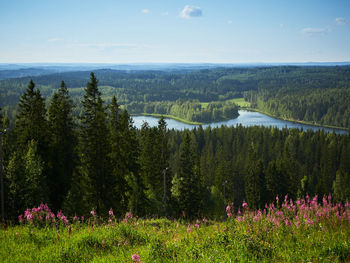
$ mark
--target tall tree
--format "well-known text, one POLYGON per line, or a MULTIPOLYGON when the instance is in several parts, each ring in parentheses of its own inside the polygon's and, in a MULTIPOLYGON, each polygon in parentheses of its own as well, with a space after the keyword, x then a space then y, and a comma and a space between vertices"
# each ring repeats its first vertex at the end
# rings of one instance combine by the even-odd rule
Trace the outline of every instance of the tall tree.
POLYGON ((34 83, 31 79, 25 92, 21 97, 19 102, 19 106, 18 113, 16 118, 15 127, 15 131, 17 136, 17 140, 19 147, 25 149, 29 141, 34 140, 37 142, 38 154, 42 157, 44 161, 47 161, 48 141, 48 126, 46 118, 46 114, 45 99, 41 95, 40 90, 36 89, 34 83))
POLYGON ((122 131, 120 106, 117 102, 115 95, 110 102, 109 108, 110 112, 109 117, 109 130, 110 138, 109 136, 110 151, 109 156, 111 163, 111 171, 113 175, 115 184, 113 187, 115 188, 114 202, 113 206, 116 215, 122 215, 126 211, 128 203, 126 194, 129 189, 125 178, 126 174, 126 161, 122 152, 121 146, 126 143, 122 140, 128 140, 128 138, 123 137, 122 131))
POLYGON ((129 188, 127 194, 128 202, 128 206, 131 211, 135 214, 141 216, 146 215, 146 208, 148 205, 148 199, 145 193, 145 186, 140 173, 140 169, 141 169, 139 161, 140 149, 139 141, 138 141, 136 129, 133 125, 133 121, 132 119, 126 110, 123 110, 120 119, 121 136, 122 138, 120 146, 120 150, 122 162, 121 170, 125 177, 129 188))
MULTIPOLYGON (((10 187, 12 197, 18 196, 16 189, 21 189, 21 194, 24 199, 20 206, 21 209, 31 206, 37 205, 41 202, 48 202, 47 173, 48 175, 48 126, 46 118, 46 113, 45 100, 41 95, 40 90, 35 89, 35 84, 31 79, 25 92, 20 99, 18 112, 15 124, 15 135, 17 139, 17 149, 12 155, 9 165, 7 175, 10 187)), ((19 208, 16 204, 14 209, 19 208)))
POLYGON ((179 177, 180 199, 180 207, 181 211, 184 211, 187 217, 192 217, 196 216, 199 211, 200 205, 200 195, 198 186, 199 184, 199 178, 200 174, 199 170, 199 166, 194 159, 192 147, 191 136, 188 131, 183 136, 183 141, 180 148, 180 172, 179 177))
POLYGON ((50 198, 53 209, 56 210, 60 209, 63 201, 70 187, 70 184, 76 160, 75 148, 77 143, 77 140, 74 121, 72 112, 73 104, 64 81, 62 81, 60 88, 52 97, 50 107, 48 111, 48 119, 50 131, 50 172, 48 180, 50 191, 50 198))
POLYGON ((110 151, 108 137, 107 118, 100 91, 98 89, 98 82, 93 72, 91 73, 90 80, 87 84, 82 102, 83 108, 83 113, 81 117, 80 138, 79 150, 80 152, 81 175, 88 178, 91 185, 87 188, 86 197, 93 208, 95 208, 97 213, 105 213, 113 204, 113 200, 114 188, 113 190, 114 180, 113 176, 110 170, 109 153, 110 151))

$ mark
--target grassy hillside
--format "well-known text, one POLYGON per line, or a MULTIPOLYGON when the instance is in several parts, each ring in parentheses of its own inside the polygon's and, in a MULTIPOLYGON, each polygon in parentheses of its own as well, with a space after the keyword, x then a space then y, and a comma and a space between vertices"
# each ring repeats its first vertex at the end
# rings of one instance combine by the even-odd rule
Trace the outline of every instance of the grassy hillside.
POLYGON ((350 262, 350 203, 332 205, 330 197, 317 204, 317 196, 313 199, 299 199, 294 203, 286 198, 284 202, 271 204, 261 211, 250 211, 248 206, 245 202, 235 215, 230 206, 226 207, 227 219, 221 222, 209 221, 205 218, 191 221, 162 219, 143 219, 133 218, 129 212, 123 220, 116 220, 111 210, 107 219, 101 220, 92 210, 90 218, 86 219, 75 217, 69 221, 61 212, 55 216, 44 205, 26 211, 24 217, 19 217, 22 225, 9 227, 0 231, 0 262, 7 262, 237 262, 350 262))

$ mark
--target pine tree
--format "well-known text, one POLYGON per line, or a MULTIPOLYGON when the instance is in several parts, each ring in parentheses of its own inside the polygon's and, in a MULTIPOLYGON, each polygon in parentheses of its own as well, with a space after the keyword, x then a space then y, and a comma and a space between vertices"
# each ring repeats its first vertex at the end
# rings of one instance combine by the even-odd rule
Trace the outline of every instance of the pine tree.
POLYGON ((50 198, 53 209, 56 210, 60 209, 63 201, 68 192, 76 161, 75 147, 77 143, 75 128, 72 111, 73 103, 70 97, 65 83, 62 80, 60 88, 52 97, 50 107, 48 111, 48 119, 50 131, 50 166, 51 170, 49 175, 48 182, 50 190, 50 198))

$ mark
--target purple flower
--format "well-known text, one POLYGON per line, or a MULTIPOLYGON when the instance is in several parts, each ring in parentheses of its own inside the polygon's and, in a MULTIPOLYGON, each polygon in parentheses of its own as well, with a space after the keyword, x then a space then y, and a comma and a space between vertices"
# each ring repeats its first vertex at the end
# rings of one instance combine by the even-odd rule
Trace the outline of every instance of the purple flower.
POLYGON ((188 225, 187 231, 189 234, 192 230, 190 225, 188 225))
POLYGON ((112 207, 109 211, 109 216, 114 216, 114 215, 112 207))
POLYGON ((142 262, 140 260, 140 256, 136 253, 134 254, 133 254, 131 258, 133 260, 131 261, 138 262, 142 262))

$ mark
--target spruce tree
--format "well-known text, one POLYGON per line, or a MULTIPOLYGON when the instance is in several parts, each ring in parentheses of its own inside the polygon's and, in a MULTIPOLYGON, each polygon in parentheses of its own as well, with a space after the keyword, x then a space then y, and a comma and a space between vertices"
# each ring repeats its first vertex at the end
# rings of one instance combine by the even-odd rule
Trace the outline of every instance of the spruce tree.
MULTIPOLYGON (((15 135, 17 139, 17 151, 12 156, 10 169, 8 175, 9 184, 12 189, 21 188, 24 199, 23 205, 28 207, 37 205, 41 202, 49 202, 48 197, 47 179, 48 171, 48 126, 46 118, 46 113, 45 100, 41 95, 40 90, 36 90, 34 82, 31 79, 25 92, 20 99, 18 112, 15 124, 15 135)), ((27 207, 21 207, 23 210, 27 207)))
POLYGON ((122 141, 129 138, 124 138, 122 133, 121 118, 120 107, 114 95, 109 106, 110 111, 109 118, 109 141, 111 149, 109 155, 110 160, 111 164, 111 171, 113 175, 115 184, 114 186, 115 190, 114 202, 113 207, 116 215, 120 216, 125 213, 128 205, 126 192, 128 191, 128 186, 125 177, 127 173, 126 161, 122 152, 122 146, 125 142, 122 141))
POLYGON ((50 107, 48 111, 48 119, 50 131, 50 172, 48 181, 50 192, 50 198, 53 210, 57 210, 60 209, 63 201, 68 192, 76 161, 75 149, 77 141, 72 111, 73 104, 64 81, 62 80, 60 88, 52 97, 50 107))
POLYGON ((46 162, 47 153, 48 149, 48 126, 46 118, 46 114, 45 99, 41 95, 40 90, 36 89, 34 83, 31 79, 25 92, 21 97, 19 103, 19 108, 15 124, 15 131, 17 138, 18 143, 20 148, 25 149, 29 141, 33 140, 37 141, 38 153, 46 162))
POLYGON ((85 196, 92 208, 96 209, 97 214, 106 213, 113 203, 114 184, 112 175, 110 171, 108 152, 110 152, 109 147, 108 137, 107 118, 100 91, 98 89, 98 82, 93 72, 91 73, 90 80, 87 84, 82 102, 83 108, 83 113, 81 117, 80 138, 80 142, 79 143, 81 176, 89 178, 90 186, 85 189, 85 196))
POLYGON ((196 164, 191 144, 192 144, 191 138, 189 132, 186 132, 184 135, 183 141, 180 147, 180 171, 179 175, 180 205, 180 210, 184 212, 186 216, 190 218, 195 216, 199 210, 200 206, 200 194, 198 190, 200 172, 199 171, 199 166, 196 164))
POLYGON ((128 207, 133 213, 137 215, 142 216, 146 214, 146 207, 148 207, 148 199, 145 193, 145 186, 140 173, 140 164, 139 162, 140 148, 135 127, 134 128, 132 119, 126 110, 123 111, 120 117, 120 128, 121 134, 120 151, 122 163, 121 169, 123 173, 128 184, 127 199, 128 197, 128 207))

